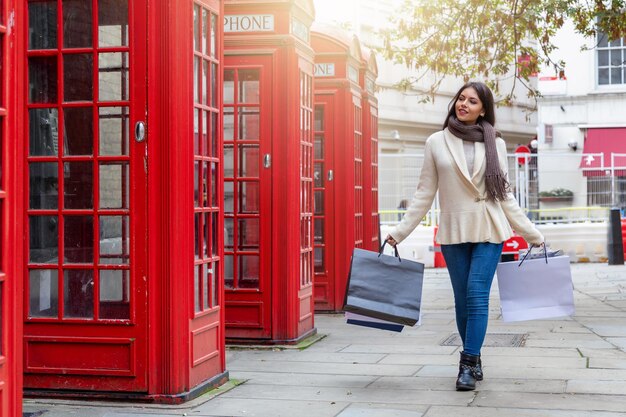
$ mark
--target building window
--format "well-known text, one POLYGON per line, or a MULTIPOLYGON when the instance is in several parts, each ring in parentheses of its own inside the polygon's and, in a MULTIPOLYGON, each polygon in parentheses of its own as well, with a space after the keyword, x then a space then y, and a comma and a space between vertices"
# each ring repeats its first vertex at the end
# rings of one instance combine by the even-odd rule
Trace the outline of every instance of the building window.
POLYGON ((597 75, 598 85, 613 85, 626 84, 626 38, 609 41, 608 35, 602 32, 598 32, 597 63, 597 75))
POLYGON ((551 125, 546 124, 545 127, 545 132, 544 137, 546 145, 547 144, 552 144, 553 142, 553 126, 551 125))

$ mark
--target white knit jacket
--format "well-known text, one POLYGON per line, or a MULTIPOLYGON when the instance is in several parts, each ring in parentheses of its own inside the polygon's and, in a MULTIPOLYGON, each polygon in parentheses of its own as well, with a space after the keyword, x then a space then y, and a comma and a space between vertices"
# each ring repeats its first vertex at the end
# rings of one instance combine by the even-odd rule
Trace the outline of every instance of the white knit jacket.
MULTIPOLYGON (((485 173, 486 169, 485 147, 483 142, 475 142, 474 170, 471 176, 468 171, 462 139, 455 136, 446 129, 430 136, 426 141, 424 162, 417 189, 401 222, 390 234, 398 243, 405 239, 416 227, 430 208, 438 189, 441 213, 436 241, 440 244, 453 244, 469 242, 482 242, 501 243, 512 237, 512 228, 530 243, 540 245, 545 239, 524 213, 511 193, 505 201, 493 202, 486 199, 485 173)), ((504 140, 497 138, 498 159, 503 172, 507 173, 506 148, 504 140)))

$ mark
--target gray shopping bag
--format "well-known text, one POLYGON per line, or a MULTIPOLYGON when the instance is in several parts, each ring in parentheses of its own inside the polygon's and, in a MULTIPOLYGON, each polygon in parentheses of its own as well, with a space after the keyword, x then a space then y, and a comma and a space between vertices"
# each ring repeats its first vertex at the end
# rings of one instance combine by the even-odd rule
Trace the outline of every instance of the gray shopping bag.
POLYGON ((497 277, 500 296, 502 319, 506 322, 553 318, 573 315, 575 311, 573 295, 573 289, 569 255, 544 258, 527 259, 520 262, 500 262, 497 267, 497 277))
POLYGON ((345 311, 404 325, 412 326, 416 324, 420 317, 420 312, 424 267, 421 263, 400 258, 396 250, 396 257, 382 254, 385 243, 378 253, 357 248, 353 252, 344 305, 345 311))

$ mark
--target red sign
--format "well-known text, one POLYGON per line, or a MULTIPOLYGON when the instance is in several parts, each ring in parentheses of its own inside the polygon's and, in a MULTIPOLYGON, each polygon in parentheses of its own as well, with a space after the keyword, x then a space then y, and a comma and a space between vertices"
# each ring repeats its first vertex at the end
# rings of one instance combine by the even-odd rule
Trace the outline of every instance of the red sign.
POLYGON ((521 145, 516 148, 515 153, 516 154, 530 154, 528 155, 522 155, 517 157, 518 164, 523 165, 529 160, 530 155, 531 151, 530 151, 529 147, 528 147, 524 145, 521 145))
POLYGON ((520 236, 513 236, 504 242, 502 254, 518 254, 520 250, 524 249, 528 249, 528 243, 520 236))

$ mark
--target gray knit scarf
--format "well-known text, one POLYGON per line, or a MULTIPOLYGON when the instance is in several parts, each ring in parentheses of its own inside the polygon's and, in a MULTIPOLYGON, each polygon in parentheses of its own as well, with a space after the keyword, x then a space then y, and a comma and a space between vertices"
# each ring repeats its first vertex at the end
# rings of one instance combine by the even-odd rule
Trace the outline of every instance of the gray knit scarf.
POLYGON ((488 194, 487 198, 492 201, 502 201, 506 199, 509 188, 509 184, 499 165, 496 143, 496 130, 490 123, 483 119, 476 124, 472 125, 467 125, 459 121, 453 114, 448 120, 447 126, 449 130, 453 135, 466 141, 479 142, 484 142, 486 154, 486 187, 488 194))

